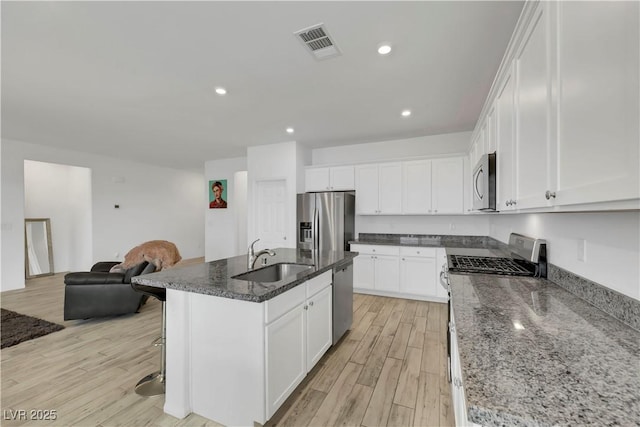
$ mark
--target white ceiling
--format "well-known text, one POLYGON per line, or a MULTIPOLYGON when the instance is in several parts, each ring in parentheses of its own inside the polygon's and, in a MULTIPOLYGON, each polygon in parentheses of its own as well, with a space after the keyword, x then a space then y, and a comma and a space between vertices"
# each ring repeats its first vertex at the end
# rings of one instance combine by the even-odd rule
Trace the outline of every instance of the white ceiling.
POLYGON ((472 130, 523 6, 523 2, 306 2, 2 2, 2 138, 102 154, 122 156, 139 161, 178 168, 201 169, 205 160, 246 155, 246 147, 294 140, 313 148, 472 130), (315 60, 294 36, 294 31, 323 22, 343 55, 322 61, 315 60), (390 55, 380 56, 375 49, 384 40, 395 47, 390 55), (226 87, 229 93, 222 98, 213 92, 217 85, 226 87), (408 119, 399 114, 407 107, 414 112, 408 119), (295 135, 285 133, 286 126, 295 127, 295 135))

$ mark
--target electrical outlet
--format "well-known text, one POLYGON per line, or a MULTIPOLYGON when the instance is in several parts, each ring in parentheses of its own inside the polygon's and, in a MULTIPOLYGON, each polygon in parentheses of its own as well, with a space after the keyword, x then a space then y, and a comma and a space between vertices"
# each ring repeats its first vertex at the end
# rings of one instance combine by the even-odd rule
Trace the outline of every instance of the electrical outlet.
POLYGON ((586 240, 584 239, 578 239, 577 244, 577 260, 582 262, 586 262, 586 240))

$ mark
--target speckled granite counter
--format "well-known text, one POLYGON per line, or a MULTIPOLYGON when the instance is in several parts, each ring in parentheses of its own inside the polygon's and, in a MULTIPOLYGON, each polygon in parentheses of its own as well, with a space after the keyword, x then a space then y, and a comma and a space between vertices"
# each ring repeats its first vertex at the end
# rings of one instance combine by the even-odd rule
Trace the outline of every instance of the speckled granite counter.
POLYGON ((625 426, 640 425, 640 333, 547 280, 475 274, 470 275, 450 274, 452 298, 469 420, 486 426, 617 425, 625 426))
POLYGON ((395 234, 359 233, 358 239, 348 242, 352 244, 387 245, 400 246, 463 248, 506 249, 507 245, 495 239, 485 236, 466 236, 444 235, 429 235, 395 234))
POLYGON ((312 265, 312 269, 276 282, 264 283, 233 279, 234 276, 248 271, 247 264, 247 259, 245 255, 194 265, 174 268, 159 272, 132 278, 133 283, 156 287, 164 288, 234 299, 256 302, 262 302, 270 299, 292 288, 305 281, 333 268, 338 268, 351 262, 358 253, 350 252, 324 252, 313 255, 309 252, 286 248, 274 249, 275 257, 263 256, 257 261, 255 270, 263 267, 261 259, 266 258, 267 266, 280 263, 290 263, 312 265))

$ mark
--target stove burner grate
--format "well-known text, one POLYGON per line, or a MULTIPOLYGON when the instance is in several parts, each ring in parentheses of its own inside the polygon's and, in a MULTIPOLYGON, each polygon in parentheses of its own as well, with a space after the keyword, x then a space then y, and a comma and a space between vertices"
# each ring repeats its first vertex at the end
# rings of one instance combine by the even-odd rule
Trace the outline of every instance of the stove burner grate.
MULTIPOLYGON (((522 265, 515 260, 510 258, 501 258, 457 255, 449 255, 450 264, 450 271, 466 272, 473 273, 501 274, 512 275, 533 276, 535 272, 535 266, 526 267, 526 265, 522 265)), ((527 261, 522 261, 523 264, 527 261)))

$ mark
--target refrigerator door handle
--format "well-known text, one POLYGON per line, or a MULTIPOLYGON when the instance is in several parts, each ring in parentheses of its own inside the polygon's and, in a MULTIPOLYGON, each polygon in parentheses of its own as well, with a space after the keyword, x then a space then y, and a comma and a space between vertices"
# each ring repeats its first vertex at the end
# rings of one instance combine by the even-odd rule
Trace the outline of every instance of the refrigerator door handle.
POLYGON ((317 206, 314 210, 313 223, 312 227, 313 239, 313 249, 316 250, 319 248, 319 214, 317 206))

